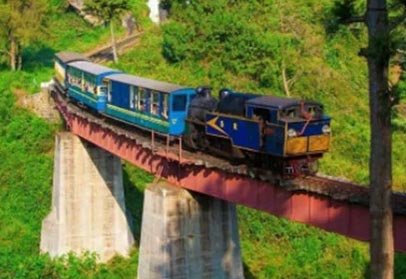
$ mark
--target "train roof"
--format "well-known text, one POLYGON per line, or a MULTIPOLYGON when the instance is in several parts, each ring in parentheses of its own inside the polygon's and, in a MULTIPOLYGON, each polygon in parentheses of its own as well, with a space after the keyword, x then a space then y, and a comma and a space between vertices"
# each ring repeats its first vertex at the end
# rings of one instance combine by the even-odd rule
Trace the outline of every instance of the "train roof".
MULTIPOLYGON (((284 108, 296 105, 300 105, 303 101, 302 100, 289 98, 273 96, 262 96, 260 97, 254 98, 247 101, 246 104, 250 105, 259 106, 272 107, 276 107, 279 109, 284 109, 284 108)), ((319 103, 311 101, 305 101, 305 104, 315 104, 320 105, 319 103)))
POLYGON ((117 74, 108 77, 109 80, 115 81, 144 88, 152 90, 161 91, 159 92, 169 93, 177 90, 186 88, 186 87, 178 85, 165 82, 159 81, 154 80, 140 77, 127 74, 117 74))
POLYGON ((56 53, 55 56, 57 58, 64 63, 68 63, 76 61, 89 61, 89 59, 85 56, 79 53, 72 52, 68 51, 61 51, 63 52, 56 53))
POLYGON ((97 76, 98 75, 115 72, 119 72, 118 70, 112 69, 101 65, 86 61, 79 61, 70 63, 69 62, 69 66, 83 71, 97 76))

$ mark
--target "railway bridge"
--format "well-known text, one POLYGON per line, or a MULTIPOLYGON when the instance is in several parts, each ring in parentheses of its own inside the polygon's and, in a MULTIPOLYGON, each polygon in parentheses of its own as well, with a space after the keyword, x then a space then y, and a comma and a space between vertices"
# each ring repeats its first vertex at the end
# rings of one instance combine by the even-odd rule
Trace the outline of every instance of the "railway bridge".
MULTIPOLYGON (((174 274, 193 279, 198 274, 214 278, 243 278, 234 204, 242 205, 295 221, 303 223, 363 241, 369 241, 369 229, 368 188, 327 177, 310 177, 297 179, 281 185, 274 182, 264 173, 254 171, 242 166, 232 166, 229 162, 201 153, 196 154, 183 150, 181 139, 164 137, 147 131, 135 132, 133 128, 80 109, 63 98, 56 90, 51 93, 56 105, 71 133, 81 139, 81 145, 91 150, 88 157, 73 158, 69 145, 73 136, 58 135, 55 161, 53 199, 53 210, 43 224, 41 249, 59 255, 74 247, 90 248, 88 241, 74 241, 87 232, 75 230, 69 237, 58 231, 62 223, 67 224, 66 216, 80 214, 72 211, 77 206, 84 207, 92 224, 81 221, 89 230, 99 225, 102 230, 113 229, 114 235, 104 242, 97 235, 86 233, 96 248, 97 244, 110 246, 109 255, 116 251, 124 254, 133 241, 123 214, 118 213, 109 219, 100 212, 88 213, 88 211, 99 211, 91 203, 96 203, 94 193, 83 194, 87 178, 71 177, 80 174, 86 176, 93 165, 100 165, 94 173, 99 173, 99 182, 109 189, 121 211, 125 213, 121 171, 121 164, 117 163, 118 158, 145 170, 166 182, 155 183, 146 190, 144 206, 141 240, 139 278, 177 278, 174 274), (70 184, 83 184, 81 190, 68 190, 70 184), (79 170, 71 170, 76 167, 63 160, 80 163, 79 170), (78 205, 87 194, 88 202, 78 205), (98 150, 107 154, 100 157, 98 150), (96 217, 105 223, 98 224, 96 217)), ((406 195, 393 193, 393 198, 395 250, 406 252, 406 195)), ((101 210, 115 208, 110 199, 106 204, 98 204, 101 210)))

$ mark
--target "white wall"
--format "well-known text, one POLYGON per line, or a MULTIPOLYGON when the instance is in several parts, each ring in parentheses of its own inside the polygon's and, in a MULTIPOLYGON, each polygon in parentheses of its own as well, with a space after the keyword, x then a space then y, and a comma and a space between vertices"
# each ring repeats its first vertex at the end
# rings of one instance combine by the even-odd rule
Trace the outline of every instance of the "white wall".
POLYGON ((148 0, 148 6, 150 10, 150 12, 149 16, 152 21, 153 22, 157 24, 161 23, 160 22, 159 13, 159 5, 160 1, 158 0, 148 0))

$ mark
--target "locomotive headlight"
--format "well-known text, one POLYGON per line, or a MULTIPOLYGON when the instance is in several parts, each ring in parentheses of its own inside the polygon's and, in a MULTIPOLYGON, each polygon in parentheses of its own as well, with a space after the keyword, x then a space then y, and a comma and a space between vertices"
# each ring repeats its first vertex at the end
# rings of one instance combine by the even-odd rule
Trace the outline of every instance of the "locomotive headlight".
POLYGON ((326 124, 326 126, 325 124, 322 128, 322 132, 325 134, 327 134, 331 132, 331 127, 330 126, 326 124))
POLYGON ((288 137, 296 137, 297 136, 297 132, 293 129, 289 129, 287 133, 288 137))

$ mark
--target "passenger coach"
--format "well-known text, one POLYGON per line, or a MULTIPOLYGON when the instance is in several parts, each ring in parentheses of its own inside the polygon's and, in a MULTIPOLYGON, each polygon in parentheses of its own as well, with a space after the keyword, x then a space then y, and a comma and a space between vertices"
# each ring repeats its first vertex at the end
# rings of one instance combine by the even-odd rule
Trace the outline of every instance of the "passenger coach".
POLYGON ((120 73, 119 71, 93 63, 85 61, 76 61, 78 62, 69 63, 67 67, 67 73, 66 78, 68 86, 68 96, 85 105, 99 112, 104 112, 106 108, 106 89, 103 85, 103 79, 107 76, 120 73))
POLYGON ((65 92, 68 85, 67 86, 66 77, 66 70, 67 68, 69 63, 80 61, 88 61, 88 59, 84 56, 80 54, 72 52, 64 51, 65 52, 60 52, 55 55, 55 61, 54 65, 55 71, 55 79, 56 83, 59 88, 64 90, 60 90, 64 92, 65 92))
POLYGON ((173 135, 182 135, 185 128, 185 119, 187 115, 187 109, 191 100, 193 99, 196 93, 194 88, 188 88, 173 84, 139 77, 126 74, 116 74, 108 76, 104 79, 104 85, 107 89, 107 105, 105 113, 109 116, 138 126, 149 130, 153 130, 161 133, 173 135))

